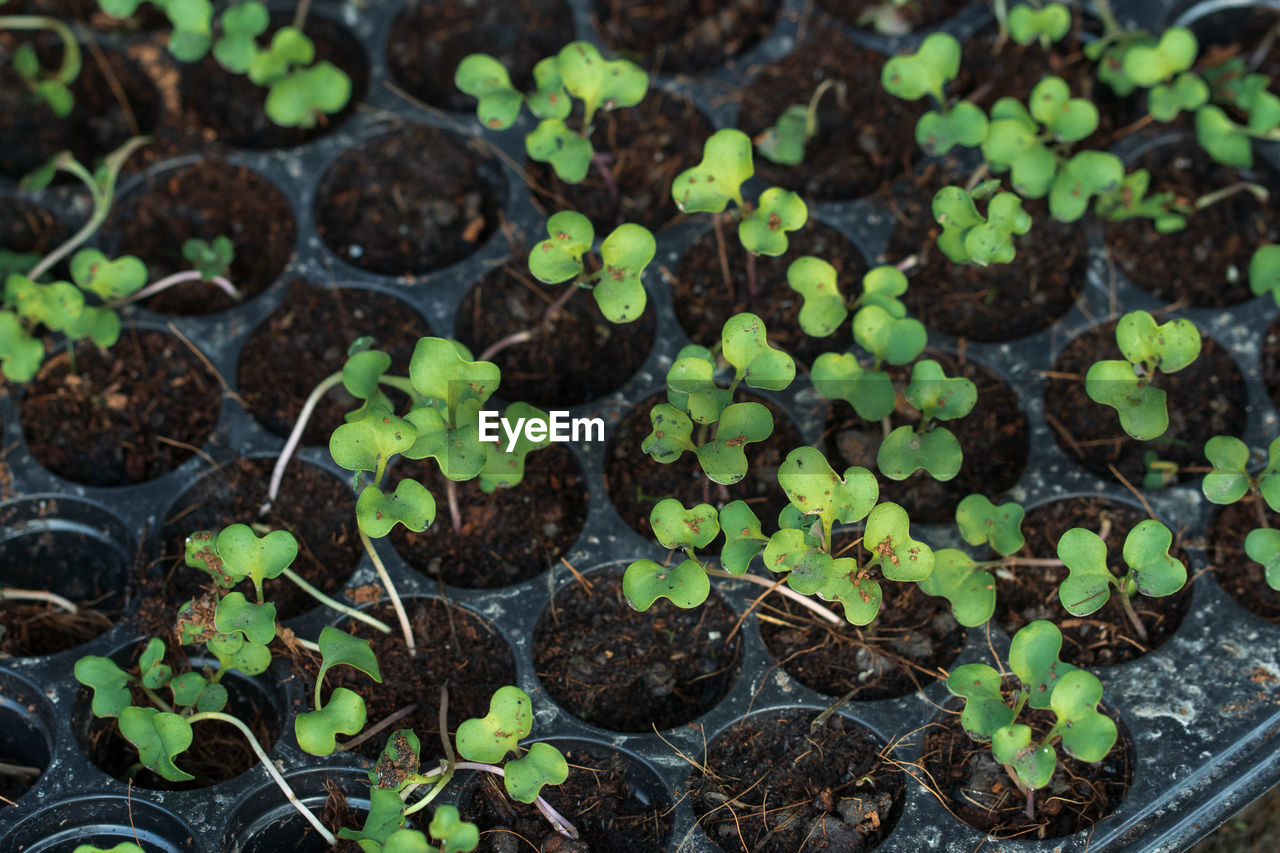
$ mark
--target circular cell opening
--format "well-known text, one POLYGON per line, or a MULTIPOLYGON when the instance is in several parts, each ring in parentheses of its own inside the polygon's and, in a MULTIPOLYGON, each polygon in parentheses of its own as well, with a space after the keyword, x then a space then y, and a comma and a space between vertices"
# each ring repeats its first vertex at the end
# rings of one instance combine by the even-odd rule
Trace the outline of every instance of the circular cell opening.
POLYGON ((147 853, 183 853, 192 849, 195 834, 180 818, 166 809, 136 797, 92 795, 71 798, 31 814, 0 840, 0 848, 28 853, 71 853, 85 843, 108 850, 123 842, 140 843, 147 853))
POLYGON ((49 765, 53 744, 50 732, 53 721, 51 712, 36 688, 12 676, 0 675, 0 765, 5 765, 4 771, 0 773, 0 815, 4 808, 17 802, 39 779, 49 765))
MULTIPOLYGON (((296 853, 329 853, 331 848, 274 784, 257 787, 235 807, 228 820, 221 847, 222 853, 276 853, 285 849, 296 853)), ((289 774, 284 778, 302 804, 321 819, 322 824, 335 835, 343 827, 358 829, 363 827, 369 807, 369 783, 367 771, 341 768, 324 768, 289 774)))

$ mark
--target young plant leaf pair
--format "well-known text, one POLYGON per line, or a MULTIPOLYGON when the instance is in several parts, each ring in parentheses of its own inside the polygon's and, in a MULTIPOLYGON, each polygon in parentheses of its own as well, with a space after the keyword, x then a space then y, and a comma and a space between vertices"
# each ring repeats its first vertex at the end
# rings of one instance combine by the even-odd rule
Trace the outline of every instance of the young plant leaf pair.
POLYGON ((551 216, 545 225, 549 238, 535 245, 528 258, 529 271, 541 282, 553 284, 570 282, 570 286, 589 288, 605 318, 617 324, 633 322, 642 315, 648 301, 642 278, 645 269, 652 260, 656 251, 656 243, 651 232, 642 226, 628 223, 619 226, 603 240, 600 250, 600 267, 595 273, 586 274, 583 259, 592 249, 595 237, 594 227, 586 216, 573 211, 561 211, 551 216))
POLYGON ((947 33, 934 33, 923 40, 916 51, 891 57, 882 68, 881 81, 885 90, 896 97, 912 101, 931 96, 938 108, 924 113, 917 122, 915 133, 917 143, 929 155, 944 154, 956 145, 975 147, 987 136, 988 120, 980 108, 968 100, 949 105, 945 90, 947 84, 955 79, 959 71, 961 55, 960 43, 947 33))
MULTIPOLYGON (((996 601, 995 582, 985 564, 980 564, 962 550, 949 548, 935 551, 934 569, 929 577, 919 582, 920 589, 927 594, 948 599, 957 622, 967 627, 974 627, 986 623, 994 612, 996 601)), ((997 506, 982 494, 972 494, 961 500, 956 509, 956 523, 963 539, 971 546, 987 545, 1004 557, 1009 557, 1021 549, 1025 542, 1020 526, 1025 514, 1023 508, 1013 501, 997 506)))
MULTIPOLYGON (((1254 474, 1249 474, 1251 452, 1244 442, 1229 436, 1215 436, 1207 441, 1203 452, 1213 467, 1202 480, 1202 491, 1206 498, 1215 504, 1226 505, 1235 503, 1250 495, 1256 500, 1262 500, 1272 512, 1280 512, 1280 438, 1274 439, 1268 448, 1266 465, 1254 474)), ((1248 532, 1243 544, 1244 550, 1249 558, 1263 566, 1265 581, 1274 589, 1280 590, 1280 531, 1265 525, 1248 532)))
POLYGON ((478 99, 477 116, 483 126, 492 130, 506 130, 516 122, 524 105, 541 122, 525 139, 526 152, 535 161, 549 163, 559 179, 571 184, 581 183, 596 156, 591 140, 596 111, 637 106, 647 94, 649 76, 629 60, 605 60, 593 44, 578 40, 565 46, 556 55, 542 59, 533 69, 536 90, 524 95, 515 88, 505 67, 487 54, 471 54, 460 62, 455 73, 455 83, 461 91, 478 99), (572 112, 574 98, 582 103, 582 125, 576 131, 566 123, 572 112))
POLYGON ((789 386, 796 374, 793 358, 769 344, 764 322, 754 314, 744 313, 730 318, 723 327, 719 354, 735 371, 728 389, 716 385, 717 357, 710 350, 693 344, 682 349, 667 374, 668 402, 654 406, 651 412, 652 431, 642 444, 642 450, 661 464, 672 463, 686 452, 694 452, 704 473, 715 482, 728 485, 741 481, 749 469, 745 449, 749 443, 764 441, 773 433, 773 417, 765 405, 753 401, 733 403, 734 393, 739 385, 776 392, 789 386))
POLYGON ((1035 791, 1049 786, 1059 761, 1055 745, 1059 743, 1066 754, 1085 762, 1099 762, 1108 755, 1119 737, 1115 721, 1097 709, 1104 691, 1098 677, 1059 660, 1062 636, 1054 624, 1040 619, 1025 626, 1014 636, 1009 655, 1009 666, 1019 683, 1012 706, 1006 700, 1001 673, 986 664, 967 664, 957 667, 946 680, 947 690, 964 701, 960 719, 963 729, 974 741, 991 743, 992 753, 1030 803, 1035 791), (1029 724, 1016 722, 1025 707, 1051 711, 1056 718, 1054 726, 1038 740, 1029 724))

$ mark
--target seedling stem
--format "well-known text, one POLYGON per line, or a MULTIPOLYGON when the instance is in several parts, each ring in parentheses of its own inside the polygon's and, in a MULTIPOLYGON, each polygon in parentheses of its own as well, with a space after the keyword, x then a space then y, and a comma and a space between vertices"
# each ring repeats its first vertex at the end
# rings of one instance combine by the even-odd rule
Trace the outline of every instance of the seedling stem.
POLYGON ((412 630, 403 603, 385 566, 374 548, 370 539, 364 531, 360 529, 359 533, 362 544, 369 555, 381 580, 395 610, 410 657, 416 657, 416 648, 412 630))
POLYGON ((78 613, 78 607, 67 599, 52 592, 10 588, 0 588, 0 601, 10 600, 41 601, 51 604, 74 616, 78 613))

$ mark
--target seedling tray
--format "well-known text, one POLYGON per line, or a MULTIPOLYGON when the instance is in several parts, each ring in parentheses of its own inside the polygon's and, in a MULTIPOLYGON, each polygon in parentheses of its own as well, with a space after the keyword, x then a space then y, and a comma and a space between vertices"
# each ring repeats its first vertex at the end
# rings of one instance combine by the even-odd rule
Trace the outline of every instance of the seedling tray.
MULTIPOLYGON (((1183 535, 1194 578, 1190 611, 1171 640, 1137 660, 1097 671, 1135 757, 1132 787, 1120 808, 1092 829, 1063 839, 987 841, 988 850, 1182 850, 1280 780, 1280 626, 1254 616, 1230 598, 1204 570, 1209 509, 1193 482, 1143 494, 1158 518, 1183 535)), ((473 116, 416 107, 384 85, 390 78, 383 48, 403 2, 385 2, 361 10, 319 2, 313 11, 351 29, 368 54, 370 77, 366 104, 337 130, 294 150, 234 152, 226 160, 264 175, 287 198, 298 226, 297 250, 277 284, 239 307, 215 315, 168 317, 136 308, 128 319, 136 328, 179 331, 230 384, 205 451, 215 459, 275 456, 283 446, 233 399, 238 360, 249 334, 284 301, 283 280, 301 276, 314 287, 360 288, 394 294, 420 312, 437 335, 449 335, 467 288, 508 253, 506 240, 497 233, 466 260, 421 277, 371 275, 334 255, 316 233, 314 211, 318 181, 336 158, 402 122, 425 124, 496 146, 510 158, 500 163, 505 219, 528 240, 539 239, 544 221, 511 163, 523 163, 521 126, 502 134, 482 134, 473 116)), ((108 845, 137 836, 149 851, 222 851, 286 849, 294 816, 260 768, 206 790, 165 792, 126 786, 94 765, 78 745, 77 729, 87 726, 86 696, 71 670, 82 654, 117 654, 142 638, 129 617, 86 646, 46 657, 0 659, 0 745, 7 754, 47 768, 17 804, 0 810, 0 851, 62 851, 86 840, 108 845)), ((561 743, 584 742, 623 753, 634 766, 634 783, 654 801, 672 806, 668 850, 707 853, 720 849, 700 829, 684 793, 693 768, 681 755, 697 757, 720 732, 744 716, 797 706, 819 712, 835 701, 789 678, 767 651, 754 618, 746 619, 740 672, 725 698, 693 724, 647 735, 612 732, 579 720, 550 701, 535 672, 531 638, 556 592, 578 581, 566 566, 515 586, 490 591, 445 587, 444 595, 491 623, 515 654, 517 683, 535 699, 535 736, 561 743)), ((1126 310, 1164 308, 1164 304, 1126 280, 1107 259, 1099 225, 1089 225, 1089 275, 1076 307, 1050 329, 1011 343, 968 343, 966 357, 987 367, 1009 384, 1031 425, 1030 462, 1010 496, 1028 507, 1069 495, 1103 496, 1137 506, 1132 492, 1087 473, 1058 446, 1044 417, 1041 374, 1073 336, 1126 310)), ((209 466, 197 456, 150 483, 120 488, 89 488, 58 478, 35 461, 25 443, 15 390, 0 400, 10 490, 0 510, 5 538, 52 528, 82 531, 128 560, 162 523, 173 503, 209 466)), ((635 402, 662 388, 667 367, 687 338, 674 317, 670 284, 655 268, 674 264, 708 225, 691 221, 658 233, 658 255, 645 280, 658 327, 653 349, 642 369, 615 394, 572 409, 573 416, 605 417, 609 435, 635 402)), ((609 502, 604 475, 606 443, 572 444, 589 492, 586 526, 564 561, 588 577, 666 554, 626 525, 609 502)), ((1240 367, 1249 390, 1247 444, 1258 448, 1277 432, 1277 415, 1259 376, 1260 344, 1276 312, 1269 302, 1255 300, 1233 308, 1177 310, 1224 346, 1240 367)), ((272 758, 311 806, 323 802, 323 778, 333 778, 359 802, 367 763, 355 756, 316 759, 299 751, 291 731, 299 690, 283 663, 258 680, 279 720, 272 758)), ((736 107, 722 96, 765 64, 792 52, 807 3, 787 0, 772 35, 729 65, 693 78, 663 76, 656 84, 689 97, 716 127, 733 126, 736 107)), ((904 763, 918 757, 920 732, 949 696, 940 681, 901 699, 846 702, 838 711, 871 730, 904 763)), ((880 850, 973 850, 983 845, 983 834, 953 818, 927 788, 908 779, 900 815, 880 850)), ((880 200, 811 204, 810 216, 848 236, 870 265, 885 252, 893 218, 880 200)), ((804 379, 783 395, 763 395, 784 408, 809 442, 822 430, 823 402, 804 379)), ((436 596, 442 587, 411 569, 385 540, 378 548, 403 596, 436 596)), ((1159 31, 1183 11, 1170 2, 1116 3, 1121 18, 1159 31)), ((1010 638, 995 627, 970 630, 957 663, 990 661, 991 648, 1004 656, 1010 638)), ((977 3, 944 25, 963 41, 990 18, 977 3)), ((759 591, 729 581, 715 586, 736 612, 745 611, 759 591)), ((587 0, 571 0, 577 37, 599 42, 587 0)), ((287 624, 310 638, 334 618, 314 609, 287 624)), ((886 54, 909 42, 848 30, 857 43, 886 54)), ((927 527, 915 534, 936 547, 959 544, 950 525, 927 527)), ((122 196, 148 178, 197 159, 183 158, 153 165, 122 187, 122 196)), ((323 447, 309 447, 299 458, 344 478, 323 447)), ((346 587, 378 582, 366 556, 346 587)), ((1152 137, 1130 138, 1117 153, 1131 159, 1152 137)), ((955 352, 958 341, 930 331, 930 347, 955 352)), ((1271 168, 1280 168, 1275 149, 1263 153, 1271 168)))

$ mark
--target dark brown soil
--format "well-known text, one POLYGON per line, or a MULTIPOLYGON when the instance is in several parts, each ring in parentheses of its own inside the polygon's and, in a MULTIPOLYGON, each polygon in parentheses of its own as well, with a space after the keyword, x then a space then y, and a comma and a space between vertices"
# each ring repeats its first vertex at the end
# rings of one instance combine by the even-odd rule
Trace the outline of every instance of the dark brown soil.
POLYGON ((0 738, 0 762, 28 769, 35 772, 11 772, 0 775, 0 810, 15 804, 32 787, 38 782, 41 775, 47 770, 50 758, 46 740, 18 710, 11 706, 0 708, 0 721, 4 734, 0 738))
POLYGON ((527 160, 525 167, 530 176, 534 202, 547 215, 568 208, 581 212, 593 222, 602 238, 617 225, 629 221, 657 230, 673 222, 678 212, 670 193, 672 182, 683 171, 700 163, 705 140, 713 133, 710 123, 690 101, 652 86, 642 103, 633 108, 597 113, 592 140, 596 152, 614 157, 609 167, 620 194, 616 199, 598 169, 593 167, 583 181, 575 186, 562 182, 548 165, 527 160))
MULTIPOLYGON (((912 33, 924 28, 932 27, 944 22, 972 4, 971 0, 915 0, 903 8, 899 14, 910 24, 912 33)), ((818 5, 825 11, 850 26, 870 28, 870 24, 861 22, 860 19, 868 10, 885 4, 883 0, 818 0, 818 5)))
POLYGON ((455 336, 470 348, 477 358, 491 345, 519 331, 532 330, 536 335, 532 340, 512 346, 489 358, 501 368, 501 395, 507 399, 523 401, 544 409, 563 408, 596 400, 620 388, 643 366, 653 346, 657 312, 650 306, 636 322, 615 325, 603 317, 593 296, 587 292, 576 293, 552 315, 547 312, 572 284, 545 285, 530 277, 524 268, 506 264, 485 274, 466 294, 457 314, 455 336), (584 358, 589 353, 608 353, 608 357, 597 361, 584 358))
MULTIPOLYGON (((1113 593, 1107 603, 1093 614, 1074 618, 1061 603, 1057 587, 1069 574, 1065 567, 1016 565, 994 572, 997 584, 997 607, 994 618, 1010 636, 1030 622, 1041 618, 1055 623, 1063 633, 1062 660, 1090 669, 1130 661, 1163 644, 1177 630, 1191 603, 1190 583, 1179 592, 1160 599, 1137 594, 1131 602, 1148 633, 1147 641, 1141 639, 1125 613, 1118 594, 1113 593)), ((1039 506, 1029 511, 1021 527, 1028 543, 1015 557, 1039 559, 1057 559, 1057 542, 1066 531, 1076 526, 1099 534, 1103 525, 1109 522, 1109 533, 1103 538, 1108 547, 1108 566, 1114 572, 1129 571, 1121 552, 1127 533, 1147 516, 1133 507, 1100 498, 1067 498, 1039 506)), ((1188 578, 1191 574, 1190 562, 1176 540, 1170 554, 1188 566, 1188 578)))
POLYGON ((1280 13, 1270 7, 1242 5, 1234 8, 1226 7, 1206 15, 1189 25, 1200 44, 1200 66, 1216 64, 1238 55, 1244 59, 1250 70, 1265 74, 1275 81, 1280 75, 1280 42, 1274 39, 1274 29, 1280 21, 1280 13), (1272 39, 1267 50, 1261 50, 1269 35, 1272 39))
POLYGON ((1045 201, 1023 202, 1035 223, 1028 234, 1014 237, 1016 255, 1012 263, 982 266, 952 263, 938 248, 936 240, 941 230, 932 213, 932 199, 941 186, 965 184, 966 176, 932 164, 898 193, 883 198, 897 222, 890 236, 886 261, 895 264, 914 256, 918 262, 907 270, 910 286, 904 298, 909 314, 937 331, 975 341, 1010 341, 1046 329, 1070 310, 1086 283, 1087 249, 1084 229, 1080 223, 1060 223, 1050 217, 1045 201))
POLYGON ((500 224, 501 180, 495 164, 470 152, 459 138, 436 128, 416 124, 369 141, 364 147, 346 152, 330 167, 317 189, 315 207, 317 233, 339 258, 369 272, 391 275, 421 275, 449 265, 474 252, 500 224), (424 158, 432 163, 430 169, 423 168, 424 158))
POLYGON ((596 575, 562 589, 540 620, 533 642, 534 665, 549 696, 569 712, 595 726, 619 732, 648 732, 681 726, 703 715, 725 696, 737 677, 742 652, 741 633, 730 634, 738 621, 735 613, 714 592, 702 606, 685 611, 661 599, 645 612, 634 611, 623 595, 620 574, 596 575))
POLYGON ((437 502, 436 521, 423 533, 413 533, 398 524, 389 536, 398 553, 417 571, 448 584, 471 589, 490 589, 516 584, 539 575, 558 562, 576 540, 585 522, 588 493, 585 476, 574 456, 563 444, 552 444, 527 456, 525 474, 519 486, 484 494, 477 480, 456 484, 462 529, 455 535, 448 506, 446 481, 433 460, 402 460, 394 467, 388 489, 393 488, 401 477, 412 476, 429 489, 437 502))
POLYGON ((1280 516, 1266 509, 1256 496, 1250 495, 1241 501, 1221 508, 1215 515, 1209 533, 1214 576, 1225 591, 1241 605, 1256 615, 1280 624, 1280 592, 1266 583, 1263 565, 1250 559, 1244 552, 1243 543, 1249 532, 1261 526, 1258 509, 1261 505, 1268 527, 1280 527, 1280 516))
POLYGON ((501 4, 463 0, 459 2, 414 2, 394 20, 386 47, 388 68, 396 84, 415 97, 439 108, 473 112, 476 100, 457 89, 453 78, 459 62, 471 53, 484 53, 494 57, 509 71, 513 85, 521 91, 533 90, 532 68, 539 60, 556 53, 575 38, 570 9, 563 0, 510 0, 501 4))
POLYGON ((162 10, 149 3, 142 3, 132 17, 121 19, 114 18, 101 11, 98 0, 18 0, 10 3, 13 14, 51 14, 64 20, 73 20, 91 25, 93 30, 137 32, 141 30, 168 29, 173 28, 162 10))
MULTIPOLYGON (((854 464, 876 473, 880 486, 880 500, 898 503, 906 509, 914 523, 948 523, 953 517, 956 504, 970 493, 981 493, 995 501, 1016 484, 1028 461, 1030 433, 1028 423, 1010 386, 985 367, 953 354, 927 350, 923 356, 938 361, 947 376, 968 378, 977 387, 977 402, 969 414, 959 419, 937 422, 938 427, 950 430, 958 440, 964 456, 960 472, 950 481, 940 482, 921 469, 903 480, 893 480, 879 473, 876 456, 884 436, 883 425, 861 419, 847 402, 834 401, 828 412, 822 445, 833 468, 839 471, 854 464)), ((891 416, 893 427, 918 424, 920 414, 900 396, 910 378, 910 369, 906 366, 888 369, 900 391, 898 407, 891 416)))
POLYGON ((17 180, 62 150, 69 150, 90 169, 104 156, 134 135, 151 133, 159 113, 159 99, 153 82, 141 71, 114 49, 82 47, 82 71, 71 87, 75 103, 70 115, 59 119, 45 103, 34 104, 29 89, 13 69, 10 52, 23 42, 34 44, 43 67, 56 69, 62 61, 61 41, 47 34, 6 32, 0 36, 0 138, 7 140, 0 152, 0 173, 17 180))
MULTIPOLYGON (((373 336, 375 347, 393 356, 391 372, 406 376, 417 339, 433 334, 425 319, 403 300, 375 290, 310 286, 300 278, 289 281, 287 299, 252 333, 240 356, 237 382, 242 400, 256 420, 274 434, 285 438, 291 431, 307 397, 324 378, 342 369, 350 344, 360 337, 373 336)), ((301 439, 304 445, 327 445, 331 432, 344 422, 344 415, 361 405, 339 385, 328 392, 315 409, 301 439)))
POLYGON ((417 649, 415 657, 409 657, 392 606, 384 601, 366 611, 394 628, 392 634, 384 634, 362 622, 350 621, 340 627, 355 636, 370 640, 383 677, 381 686, 349 667, 337 667, 325 678, 328 689, 345 686, 361 695, 365 699, 369 727, 412 704, 416 709, 393 724, 390 729, 363 742, 356 748, 359 753, 376 759, 386 744, 388 736, 398 728, 412 728, 420 738, 425 755, 436 755, 441 748, 439 738, 439 704, 441 687, 448 687, 448 727, 452 733, 463 720, 488 714, 491 695, 500 687, 514 683, 516 672, 511 651, 499 635, 471 612, 439 599, 406 599, 405 604, 413 630, 417 649))
POLYGON ((1273 405, 1280 409, 1280 319, 1268 326, 1262 345, 1260 370, 1263 381, 1273 405))
MULTIPOLYGON (((121 781, 132 779, 133 785, 151 790, 177 791, 204 788, 236 777, 254 768, 259 761, 246 739, 236 727, 218 720, 197 721, 192 727, 194 737, 191 746, 173 762, 196 778, 192 780, 175 783, 140 765, 136 748, 120 734, 116 718, 96 718, 90 709, 91 689, 82 686, 71 721, 77 741, 92 762, 109 775, 121 781)), ((279 717, 265 691, 266 674, 253 681, 233 672, 221 680, 230 695, 224 711, 237 717, 252 730, 263 749, 269 752, 279 732, 279 717)), ((178 674, 190 665, 181 649, 170 646, 164 659, 178 674)), ((135 668, 145 644, 140 642, 134 648, 127 660, 117 659, 119 666, 135 668)), ((141 707, 155 707, 136 685, 131 704, 141 707)), ((210 658, 210 672, 217 669, 217 659, 210 658)), ((157 692, 171 698, 168 689, 157 692)))
MULTIPOLYGON (((292 212, 282 193, 268 179, 245 167, 207 160, 198 164, 167 171, 149 179, 140 190, 129 193, 118 202, 101 234, 104 251, 113 257, 124 254, 136 255, 147 264, 150 281, 193 268, 181 253, 182 243, 194 237, 208 241, 226 235, 234 244, 235 255, 228 278, 247 297, 262 292, 279 277, 295 248, 296 226, 292 212)), ((147 299, 142 304, 155 311, 176 314, 203 314, 224 310, 236 304, 229 296, 209 283, 186 282, 147 299)))
MULTIPOLYGON (((298 541, 298 556, 290 568, 326 594, 337 597, 364 553, 356 531, 354 495, 345 481, 309 463, 290 460, 278 496, 268 513, 260 514, 276 459, 247 459, 243 457, 201 477, 168 511, 159 535, 161 553, 156 555, 162 575, 169 580, 163 597, 171 606, 179 606, 212 581, 206 573, 185 566, 185 540, 190 534, 203 530, 219 531, 235 523, 263 525, 255 531, 260 537, 268 530, 289 530, 298 541)), ((275 604, 279 620, 291 619, 321 604, 285 577, 265 582, 266 600, 275 604)), ((256 599, 252 584, 248 579, 237 586, 251 601, 256 599)))
POLYGON ((756 45, 772 29, 782 4, 776 0, 661 0, 640 4, 617 0, 593 0, 594 17, 601 35, 614 49, 652 73, 693 73, 718 66, 756 45))
POLYGON ((75 347, 75 375, 69 374, 69 359, 65 351, 47 358, 20 402, 25 439, 34 458, 52 472, 74 482, 92 486, 114 486, 148 481, 180 466, 207 439, 217 420, 221 390, 215 378, 177 337, 161 333, 126 329, 115 346, 106 353, 85 343, 75 347))
POLYGON ((1142 454, 1153 449, 1160 459, 1175 462, 1180 467, 1203 466, 1203 444, 1214 435, 1242 435, 1245 424, 1246 390, 1238 368, 1226 350, 1210 337, 1202 335, 1202 350, 1196 361, 1180 372, 1157 376, 1157 387, 1166 391, 1170 427, 1160 439, 1140 442, 1123 433, 1116 410, 1093 402, 1085 393, 1084 378, 1090 366, 1097 361, 1122 358, 1115 336, 1115 321, 1109 321, 1093 328, 1071 341, 1059 354, 1046 380, 1044 406, 1046 417, 1059 445, 1091 472, 1100 477, 1118 480, 1109 468, 1113 465, 1132 485, 1140 487, 1146 467, 1142 454))
POLYGON ((559 837, 534 806, 517 803, 507 794, 500 779, 492 774, 477 774, 469 790, 463 793, 462 819, 475 823, 481 831, 480 853, 505 853, 509 851, 561 851, 565 853, 650 853, 662 849, 671 827, 664 794, 654 790, 656 781, 639 775, 646 772, 622 754, 600 745, 584 745, 560 746, 570 766, 568 779, 560 785, 543 789, 542 798, 574 824, 580 836, 576 844, 559 837))
MULTIPOLYGON (((270 120, 264 111, 269 88, 255 85, 246 75, 228 73, 210 54, 197 63, 182 66, 181 92, 184 103, 194 111, 198 125, 225 144, 252 149, 287 148, 302 144, 327 133, 343 123, 363 97, 368 83, 368 60, 359 42, 348 29, 335 21, 312 14, 308 16, 304 31, 314 44, 316 62, 328 61, 346 73, 351 81, 351 96, 346 107, 336 114, 320 116, 315 127, 309 129, 281 127, 270 120)), ((270 28, 256 40, 265 45, 280 27, 292 24, 292 13, 272 15, 270 28)))
POLYGON ((745 451, 749 466, 747 475, 735 485, 721 487, 708 479, 693 453, 686 453, 671 464, 659 464, 641 450, 642 443, 652 431, 650 411, 656 404, 668 402, 663 392, 645 398, 625 414, 612 433, 606 453, 604 477, 610 500, 624 521, 643 536, 652 537, 649 515, 655 503, 667 497, 676 497, 686 506, 706 502, 719 506, 737 499, 745 500, 764 523, 771 524, 788 500, 776 481, 776 470, 790 451, 805 444, 803 437, 783 411, 767 401, 745 394, 737 394, 735 402, 753 401, 764 403, 773 414, 774 431, 767 441, 749 444, 745 451))
POLYGON ((0 208, 0 247, 19 253, 32 253, 43 256, 55 248, 71 235, 70 229, 48 210, 33 202, 14 197, 5 197, 0 208))
MULTIPOLYGON (((806 686, 830 696, 860 700, 888 699, 910 694, 942 677, 964 645, 966 631, 956 622, 945 599, 925 595, 915 583, 900 583, 878 578, 883 595, 880 613, 872 624, 861 628, 844 622, 834 627, 782 596, 768 596, 763 602, 759 614, 761 633, 770 652, 788 674, 806 686)), ((840 613, 840 604, 831 603, 830 608, 840 613)))
MULTIPOLYGON (((130 567, 121 553, 99 538, 86 535, 69 525, 60 529, 43 526, 22 532, 22 526, 14 525, 0 547, 0 584, 11 590, 51 591, 73 602, 80 609, 74 615, 45 602, 0 601, 0 657, 46 655, 76 647, 106 632, 125 614, 124 584, 130 567)), ((49 513, 56 524, 56 502, 51 502, 49 513)))
MULTIPOLYGON (((1035 820, 1025 817, 1026 799, 1003 768, 993 759, 989 745, 972 741, 959 724, 960 701, 953 699, 925 730, 922 764, 948 809, 971 826, 1003 838, 1020 837, 1031 839, 1064 837, 1091 827, 1118 807, 1130 788, 1135 768, 1133 748, 1123 729, 1113 751, 1097 764, 1079 761, 1058 748, 1058 767, 1049 785, 1035 793, 1035 820)), ((1034 739, 1042 738, 1056 722, 1052 711, 1031 709, 1020 715, 1019 721, 1031 725, 1034 739)), ((1102 711, 1114 716, 1104 705, 1102 711)))
POLYGON ((817 105, 818 133, 806 144, 804 164, 796 166, 776 165, 758 154, 755 159, 756 174, 768 182, 799 192, 805 199, 842 200, 865 195, 907 170, 922 155, 914 139, 914 127, 921 106, 890 96, 879 83, 885 57, 858 46, 834 28, 818 29, 786 59, 766 66, 740 93, 741 105, 737 125, 753 138, 773 126, 781 114, 792 104, 808 105, 817 87, 825 80, 844 83, 848 92, 843 100, 829 90, 817 105))
POLYGON ((811 221, 802 229, 789 235, 789 252, 778 258, 759 256, 756 261, 758 295, 752 297, 747 284, 746 257, 732 225, 726 227, 725 242, 730 271, 730 284, 726 284, 720 261, 718 243, 714 230, 702 234, 681 257, 672 286, 674 311, 683 329, 693 342, 709 347, 719 343, 724 322, 738 313, 751 312, 763 318, 771 344, 807 364, 826 351, 841 352, 848 348, 851 333, 846 325, 828 338, 813 338, 804 334, 797 319, 804 300, 787 283, 786 270, 797 258, 811 254, 830 263, 836 268, 838 284, 846 297, 854 298, 861 293, 861 280, 867 268, 859 251, 843 234, 820 222, 811 221))
POLYGON ((881 746, 870 732, 837 713, 815 730, 810 726, 819 712, 811 708, 771 712, 737 722, 716 739, 705 759, 706 772, 693 775, 689 786, 694 814, 713 842, 727 853, 793 853, 800 850, 858 851, 871 849, 889 835, 901 812, 905 784, 901 773, 880 759, 881 746))
MULTIPOLYGON (((1218 307, 1238 304, 1253 298, 1248 282, 1249 259, 1260 244, 1280 242, 1280 212, 1275 205, 1261 202, 1251 194, 1241 191, 1188 217, 1188 228, 1171 234, 1158 234, 1147 219, 1107 224, 1106 242, 1119 269, 1136 284, 1168 302, 1189 303, 1197 307, 1218 307)), ((1250 178, 1216 162, 1190 137, 1178 143, 1154 148, 1129 169, 1146 168, 1151 172, 1151 193, 1173 191, 1180 202, 1191 206, 1202 196, 1250 178)), ((1274 190, 1276 186, 1274 175, 1264 174, 1258 182, 1274 190)))

